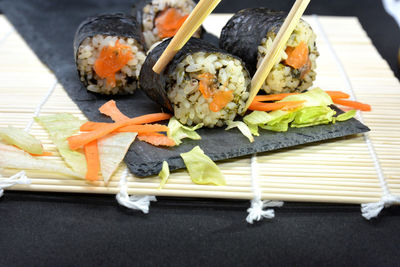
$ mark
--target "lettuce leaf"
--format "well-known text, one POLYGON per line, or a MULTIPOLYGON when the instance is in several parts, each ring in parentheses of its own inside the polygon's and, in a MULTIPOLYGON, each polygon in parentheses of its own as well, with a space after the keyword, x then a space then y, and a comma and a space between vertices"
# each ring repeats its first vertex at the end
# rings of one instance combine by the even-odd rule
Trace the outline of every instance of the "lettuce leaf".
POLYGON ((262 111, 253 111, 253 112, 243 118, 243 121, 248 125, 262 125, 267 123, 272 119, 270 114, 266 112, 262 111))
POLYGON ((333 117, 336 113, 336 111, 332 110, 330 107, 326 106, 314 106, 310 107, 306 107, 299 110, 295 112, 296 114, 295 118, 291 125, 291 127, 296 127, 298 128, 330 123, 333 121, 333 117))
POLYGON ((173 117, 169 120, 168 127, 169 128, 168 137, 169 137, 174 140, 176 145, 178 145, 182 143, 181 139, 188 138, 195 140, 200 140, 201 136, 197 133, 194 131, 204 126, 202 125, 205 125, 201 123, 196 125, 192 127, 182 125, 175 117, 173 117))
POLYGON ((284 98, 284 99, 278 102, 293 101, 301 101, 305 100, 306 102, 303 103, 303 107, 320 106, 328 106, 332 104, 333 104, 331 97, 324 91, 320 88, 317 87, 309 90, 307 92, 295 95, 291 95, 284 98))
POLYGON ((254 138, 252 135, 252 133, 248 126, 243 122, 239 121, 228 121, 227 124, 228 127, 224 130, 229 130, 235 127, 237 127, 244 136, 248 138, 250 142, 254 142, 254 138))
POLYGON ((354 117, 355 117, 355 116, 357 112, 356 110, 352 110, 348 111, 339 115, 334 119, 337 121, 345 121, 350 119, 354 117))
POLYGON ((53 115, 36 117, 35 120, 37 122, 44 128, 49 132, 50 138, 55 145, 58 150, 60 154, 67 164, 69 166, 76 172, 85 175, 87 170, 86 160, 84 154, 78 151, 70 150, 67 140, 68 137, 79 131, 79 129, 83 122, 74 116, 68 113, 60 113, 53 115))
POLYGON ((104 181, 107 183, 112 175, 118 167, 121 162, 125 156, 130 146, 135 139, 138 133, 127 132, 122 133, 117 133, 108 135, 98 140, 99 159, 100 161, 101 171, 104 181))
POLYGON ((167 162, 168 161, 163 161, 162 168, 159 174, 158 175, 162 180, 161 179, 160 186, 159 185, 158 189, 162 189, 162 188, 166 183, 169 177, 170 173, 169 166, 167 162))
POLYGON ((195 146, 191 151, 184 153, 180 154, 183 159, 188 170, 190 176, 193 182, 197 184, 204 184, 225 185, 226 183, 224 178, 219 168, 208 156, 204 154, 203 150, 199 146, 195 146))
POLYGON ((0 167, 5 168, 19 169, 30 170, 37 170, 66 175, 81 178, 85 176, 70 169, 65 165, 59 162, 46 159, 42 159, 37 157, 34 157, 24 151, 12 146, 0 143, 0 167))
POLYGON ((10 145, 14 145, 27 152, 33 154, 43 154, 43 148, 41 142, 38 140, 32 135, 21 129, 13 127, 14 126, 9 126, 6 128, 0 128, 0 139, 1 139, 6 143, 10 145))

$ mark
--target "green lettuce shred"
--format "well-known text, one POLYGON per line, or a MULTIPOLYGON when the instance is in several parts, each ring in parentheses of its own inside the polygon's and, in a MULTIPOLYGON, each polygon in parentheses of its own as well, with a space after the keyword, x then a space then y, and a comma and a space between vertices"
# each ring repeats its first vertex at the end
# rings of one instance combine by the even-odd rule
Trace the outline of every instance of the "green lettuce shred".
POLYGON ((168 137, 169 137, 175 141, 176 145, 178 145, 182 143, 181 139, 187 138, 195 140, 200 140, 201 136, 197 133, 195 131, 200 128, 205 124, 202 123, 198 124, 192 127, 182 125, 175 117, 173 117, 169 120, 168 127, 169 128, 168 137))
POLYGON ((302 108, 295 111, 288 111, 278 110, 267 113, 262 111, 255 111, 244 117, 244 121, 250 129, 253 134, 258 132, 258 127, 268 130, 282 132, 287 131, 289 127, 296 127, 298 128, 331 123, 335 121, 334 115, 337 113, 328 106, 333 104, 330 96, 320 88, 314 88, 305 93, 285 97, 281 102, 290 101, 305 101, 302 108))
POLYGON ((167 162, 168 161, 163 161, 162 168, 159 174, 158 175, 161 179, 160 185, 159 185, 158 189, 162 189, 162 188, 166 183, 169 177, 170 173, 169 166, 167 162))
POLYGON ((193 182, 197 184, 203 184, 224 185, 226 184, 225 180, 219 168, 208 156, 204 154, 203 150, 199 146, 195 146, 191 151, 184 153, 180 154, 183 159, 188 170, 190 176, 193 182))
POLYGON ((50 138, 56 146, 60 154, 67 164, 69 166, 76 172, 80 174, 85 174, 87 170, 86 160, 84 154, 80 152, 76 151, 70 149, 68 143, 67 138, 74 134, 78 132, 80 127, 84 122, 72 115, 68 113, 60 113, 53 115, 36 117, 35 120, 37 122, 44 128, 49 132, 50 138))
POLYGON ((29 153, 34 154, 39 154, 37 155, 43 154, 43 148, 41 142, 34 137, 34 136, 19 128, 13 127, 14 126, 9 126, 6 128, 0 128, 0 139, 4 142, 10 145, 14 145, 23 150, 29 153))
POLYGON ((227 123, 228 127, 224 130, 229 130, 233 128, 237 127, 244 136, 248 138, 250 142, 254 142, 254 138, 252 135, 252 133, 248 126, 243 122, 239 121, 228 121, 227 123))
POLYGON ((337 122, 338 121, 345 121, 350 119, 354 117, 355 117, 355 116, 357 112, 356 110, 351 110, 349 111, 348 111, 339 115, 335 118, 337 122))

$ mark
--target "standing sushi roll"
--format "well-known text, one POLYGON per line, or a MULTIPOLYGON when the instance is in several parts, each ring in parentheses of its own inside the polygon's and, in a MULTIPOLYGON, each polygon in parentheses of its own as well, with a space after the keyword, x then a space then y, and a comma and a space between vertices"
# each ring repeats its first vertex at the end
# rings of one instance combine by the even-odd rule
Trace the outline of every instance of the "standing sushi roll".
MULTIPOLYGON (((252 76, 270 49, 275 38, 287 15, 286 13, 273 11, 266 8, 250 8, 239 11, 231 18, 222 30, 220 40, 220 47, 237 56, 243 59, 252 76)), ((274 66, 261 88, 267 93, 283 93, 303 91, 310 87, 315 79, 316 75, 316 59, 319 55, 315 42, 316 36, 309 24, 301 19, 289 39, 278 61, 274 66)))
MULTIPOLYGON (((173 37, 182 25, 195 6, 195 2, 191 0, 140 0, 135 6, 133 12, 141 26, 147 47, 151 47, 155 43, 169 37, 173 37)), ((193 36, 199 38, 203 29, 200 28, 193 36)))
POLYGON ((141 68, 145 60, 145 49, 143 37, 138 24, 133 17, 120 14, 108 14, 88 18, 80 24, 75 35, 74 42, 74 55, 80 79, 87 89, 90 91, 103 94, 133 94, 138 87, 138 79, 141 68))
POLYGON ((204 123, 205 127, 223 126, 226 122, 234 119, 237 114, 243 115, 246 101, 249 95, 250 76, 242 61, 237 57, 229 54, 225 51, 212 46, 208 42, 192 37, 186 44, 175 56, 163 72, 159 75, 152 71, 152 68, 169 43, 170 39, 164 41, 155 47, 148 55, 141 71, 140 78, 141 87, 149 97, 164 107, 174 112, 175 117, 182 123, 189 125, 204 123))

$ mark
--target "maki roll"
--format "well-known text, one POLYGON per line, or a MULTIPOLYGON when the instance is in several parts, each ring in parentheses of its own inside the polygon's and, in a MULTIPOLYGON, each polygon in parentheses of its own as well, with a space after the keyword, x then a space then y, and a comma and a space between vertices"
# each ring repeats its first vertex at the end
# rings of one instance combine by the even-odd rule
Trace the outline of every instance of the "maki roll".
MULTIPOLYGON (((273 11, 266 8, 248 8, 240 11, 233 16, 224 27, 221 33, 220 42, 220 47, 237 56, 243 59, 252 76, 270 49, 275 38, 287 15, 286 13, 273 11)), ((316 36, 309 24, 301 19, 295 28, 279 58, 261 88, 267 93, 284 93, 304 91, 311 86, 316 76, 316 59, 319 55, 315 42, 316 36)))
POLYGON ((152 71, 152 68, 169 43, 170 39, 165 40, 149 52, 140 74, 141 89, 145 91, 148 96, 162 106, 172 111, 177 119, 184 124, 190 125, 202 123, 207 127, 222 126, 228 121, 233 120, 237 114, 244 114, 245 103, 249 95, 250 76, 241 59, 213 46, 201 39, 191 38, 186 44, 175 56, 163 72, 159 75, 152 71))
POLYGON ((138 87, 138 79, 141 68, 145 60, 145 49, 143 37, 137 22, 133 17, 120 14, 108 14, 88 18, 80 24, 76 32, 74 40, 74 56, 80 79, 86 88, 90 91, 103 94, 133 94, 138 87))
MULTIPOLYGON (((189 15, 196 5, 194 1, 190 0, 141 0, 135 6, 133 12, 141 26, 147 47, 151 47, 155 43, 160 41, 165 38, 173 37, 189 15)), ((201 28, 192 36, 199 38, 202 32, 201 28)))

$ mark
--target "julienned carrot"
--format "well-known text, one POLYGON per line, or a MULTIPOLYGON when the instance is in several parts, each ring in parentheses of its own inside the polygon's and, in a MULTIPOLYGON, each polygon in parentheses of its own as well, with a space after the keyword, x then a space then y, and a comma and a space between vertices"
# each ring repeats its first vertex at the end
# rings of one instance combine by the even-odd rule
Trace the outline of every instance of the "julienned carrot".
POLYGON ((138 134, 138 139, 146 142, 156 146, 174 146, 176 145, 174 141, 170 138, 169 137, 159 133, 146 133, 144 134, 138 134))
POLYGON ((100 107, 99 110, 101 113, 110 117, 115 121, 120 121, 129 119, 129 117, 128 117, 121 112, 116 105, 116 103, 114 100, 110 100, 100 107))
MULTIPOLYGON (((143 125, 131 125, 125 126, 115 130, 114 132, 132 132, 141 133, 160 132, 167 132, 169 128, 165 125, 157 124, 145 124, 143 125)), ((93 123, 87 124, 82 126, 80 130, 83 131, 92 131, 100 129, 106 125, 110 125, 112 123, 95 123, 91 122, 93 123)))
POLYGON ((39 156, 52 156, 53 154, 54 153, 47 151, 45 151, 41 154, 36 154, 28 153, 32 156, 36 156, 34 157, 39 156))
POLYGON ((300 93, 281 93, 283 94, 279 94, 263 95, 259 95, 255 96, 254 101, 260 102, 267 101, 278 101, 283 99, 288 96, 292 95, 296 95, 300 93))
POLYGON ((96 130, 78 135, 72 136, 67 139, 70 147, 73 151, 91 142, 104 136, 122 127, 130 125, 141 124, 159 121, 170 119, 171 115, 166 113, 155 113, 151 114, 145 115, 130 119, 108 124, 96 130))
POLYGON ((94 181, 98 180, 98 176, 100 169, 100 164, 98 148, 98 144, 97 140, 93 140, 95 141, 90 142, 84 146, 84 151, 86 159, 87 165, 87 172, 85 177, 87 180, 94 181))
POLYGON ((355 101, 350 100, 338 99, 333 99, 333 101, 336 105, 337 104, 349 107, 363 111, 371 111, 371 107, 370 105, 355 101))
POLYGON ((287 58, 284 63, 296 69, 300 69, 301 68, 307 63, 308 59, 308 52, 309 54, 308 45, 303 41, 301 41, 298 46, 294 47, 287 47, 286 51, 285 51, 287 55, 287 58))
POLYGON ((324 91, 333 99, 339 99, 337 98, 342 99, 342 98, 346 99, 350 97, 350 95, 341 91, 324 91))
POLYGON ((257 102, 253 101, 251 105, 249 107, 250 110, 267 111, 272 111, 282 109, 286 107, 286 109, 292 109, 302 106, 300 105, 306 101, 287 101, 283 102, 267 103, 257 102))

